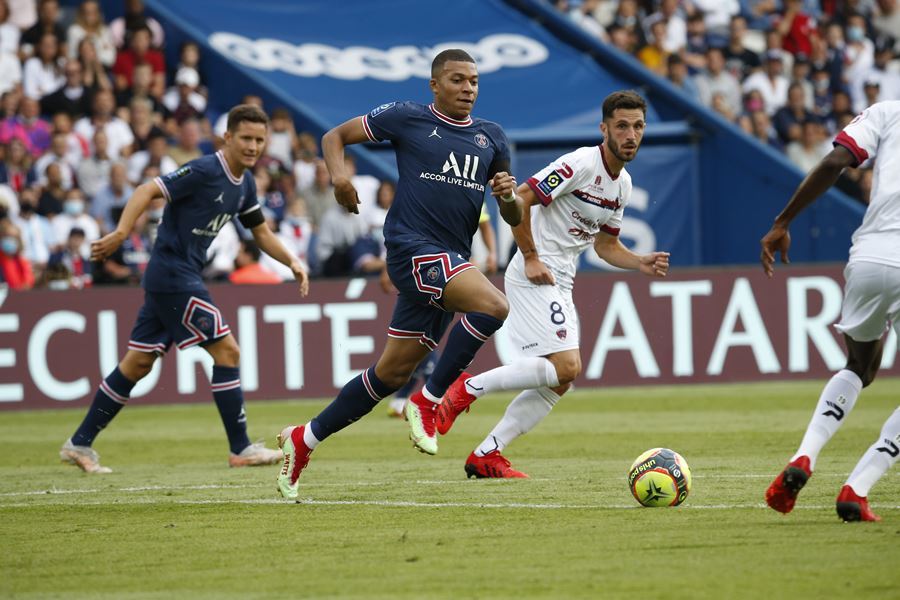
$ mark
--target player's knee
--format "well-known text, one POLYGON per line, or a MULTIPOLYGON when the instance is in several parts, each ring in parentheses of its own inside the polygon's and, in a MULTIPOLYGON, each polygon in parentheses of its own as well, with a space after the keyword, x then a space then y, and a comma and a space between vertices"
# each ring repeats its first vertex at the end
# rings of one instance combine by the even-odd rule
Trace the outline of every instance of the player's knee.
POLYGON ((156 355, 152 353, 139 352, 135 352, 130 355, 120 365, 120 370, 125 377, 136 382, 148 375, 152 369, 154 363, 156 359, 156 355))
POLYGON ((223 366, 236 367, 240 365, 240 349, 233 337, 229 336, 216 343, 206 348, 214 360, 215 364, 223 366))
POLYGON ((488 302, 486 307, 481 311, 499 320, 504 321, 507 317, 509 313, 509 303, 505 296, 498 294, 492 297, 488 302))
POLYGON ((386 386, 395 389, 399 389, 405 385, 409 380, 415 368, 414 365, 411 369, 407 369, 399 367, 393 367, 385 369, 384 373, 378 375, 381 382, 386 386))
POLYGON ((561 397, 563 395, 571 388, 571 383, 566 383, 555 387, 550 388, 554 393, 561 397))
POLYGON ((557 376, 560 386, 571 384, 577 377, 580 373, 581 369, 581 363, 579 357, 572 357, 555 363, 557 376))

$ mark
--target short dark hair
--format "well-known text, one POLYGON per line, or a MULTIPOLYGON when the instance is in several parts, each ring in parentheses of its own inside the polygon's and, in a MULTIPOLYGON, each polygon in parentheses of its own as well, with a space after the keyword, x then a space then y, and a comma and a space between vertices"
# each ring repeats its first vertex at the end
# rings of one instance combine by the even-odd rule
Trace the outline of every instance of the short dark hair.
POLYGON ((475 60, 468 53, 461 49, 448 49, 439 53, 433 60, 431 68, 431 74, 432 78, 436 78, 440 73, 445 63, 451 61, 469 62, 475 64, 475 60))
POLYGON ((619 91, 611 94, 604 100, 602 107, 603 120, 612 118, 614 111, 618 109, 640 109, 646 118, 647 104, 643 98, 635 92, 631 91, 619 91))
POLYGON ((228 112, 227 129, 230 133, 236 131, 240 123, 245 121, 257 123, 261 123, 268 127, 269 121, 268 117, 265 112, 258 107, 253 105, 243 104, 234 107, 228 112))

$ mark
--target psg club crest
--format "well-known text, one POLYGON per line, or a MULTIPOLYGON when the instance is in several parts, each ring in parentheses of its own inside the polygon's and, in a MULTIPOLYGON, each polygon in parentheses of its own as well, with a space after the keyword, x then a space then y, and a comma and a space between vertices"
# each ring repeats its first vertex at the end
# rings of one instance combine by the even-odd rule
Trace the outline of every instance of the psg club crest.
POLYGON ((211 332, 213 328, 213 319, 209 316, 201 314, 195 317, 194 322, 199 329, 205 333, 207 332, 211 332))
POLYGON ((440 274, 440 269, 436 266, 431 266, 426 272, 426 279, 430 282, 436 282, 440 274))
POLYGON ((476 144, 480 147, 485 148, 488 146, 488 138, 483 134, 479 133, 474 136, 474 140, 476 144))
POLYGON ((556 331, 556 333, 557 337, 561 340, 565 340, 567 336, 567 331, 565 328, 561 328, 556 331))

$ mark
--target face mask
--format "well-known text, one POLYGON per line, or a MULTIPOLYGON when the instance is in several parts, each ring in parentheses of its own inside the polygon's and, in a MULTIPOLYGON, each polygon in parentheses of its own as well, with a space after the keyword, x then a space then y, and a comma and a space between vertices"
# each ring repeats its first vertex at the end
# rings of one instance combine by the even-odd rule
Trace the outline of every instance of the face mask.
POLYGON ((288 223, 293 226, 301 225, 306 219, 301 216, 297 216, 291 215, 286 217, 288 223))
POLYGON ((154 209, 152 210, 148 210, 147 213, 149 220, 154 221, 161 221, 162 217, 163 217, 164 209, 154 209))
POLYGON ((815 89, 819 91, 824 91, 828 90, 830 83, 828 79, 823 79, 821 80, 816 80, 814 83, 815 89))
POLYGON ((11 256, 18 252, 18 242, 16 238, 11 236, 7 236, 0 239, 0 249, 6 254, 11 256))
POLYGON ((847 29, 847 39, 853 42, 858 42, 864 40, 865 33, 863 29, 857 26, 852 26, 847 29))
POLYGON ((81 200, 66 200, 64 203, 64 209, 65 213, 72 216, 76 216, 80 215, 83 211, 84 207, 84 202, 81 200))

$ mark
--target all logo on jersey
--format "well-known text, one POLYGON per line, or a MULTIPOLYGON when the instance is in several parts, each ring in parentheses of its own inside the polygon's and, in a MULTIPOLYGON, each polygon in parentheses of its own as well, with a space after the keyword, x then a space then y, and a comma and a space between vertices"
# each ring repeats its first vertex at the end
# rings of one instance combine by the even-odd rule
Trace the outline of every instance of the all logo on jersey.
POLYGON ((457 177, 461 177, 465 179, 474 180, 476 175, 479 162, 479 157, 475 155, 464 154, 464 161, 461 169, 455 153, 451 152, 448 158, 444 163, 442 173, 445 174, 451 171, 457 177))
POLYGON ((474 140, 476 144, 480 147, 485 148, 488 146, 488 139, 483 133, 479 133, 474 136, 474 140))
POLYGON ((198 228, 192 229, 192 233, 196 235, 202 235, 210 237, 215 237, 224 225, 230 221, 233 215, 226 213, 221 213, 212 218, 204 229, 198 228))
POLYGON ((383 104, 377 107, 370 112, 369 116, 374 117, 391 108, 395 106, 397 102, 391 102, 389 103, 383 104))
POLYGON ((462 154, 458 156, 452 151, 443 165, 440 173, 422 171, 418 178, 454 185, 481 192, 485 192, 485 185, 477 180, 480 160, 477 155, 462 154))

